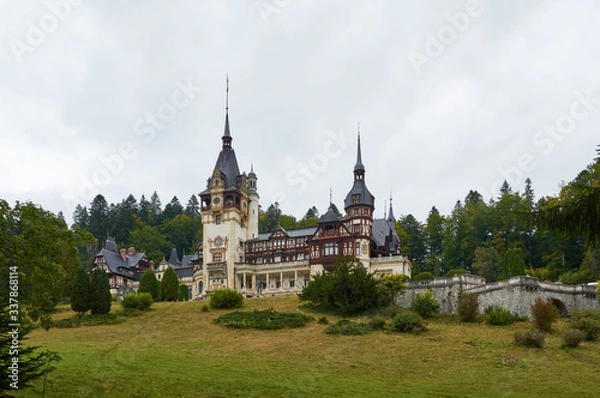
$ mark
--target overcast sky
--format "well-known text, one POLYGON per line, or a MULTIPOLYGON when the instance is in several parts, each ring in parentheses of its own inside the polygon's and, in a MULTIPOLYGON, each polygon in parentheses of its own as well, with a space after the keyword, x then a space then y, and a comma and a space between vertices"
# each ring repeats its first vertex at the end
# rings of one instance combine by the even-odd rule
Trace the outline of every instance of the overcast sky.
POLYGON ((411 213, 423 222, 434 204, 444 215, 472 189, 494 198, 503 179, 507 179, 514 189, 522 192, 525 178, 531 177, 536 196, 557 194, 561 180, 569 181, 594 158, 600 119, 600 3, 593 1, 318 1, 314 0, 162 1, 2 1, 0 8, 0 197, 10 202, 31 200, 54 212, 63 211, 69 222, 76 203, 87 204, 100 192, 109 202, 118 202, 131 193, 138 199, 157 190, 164 205, 176 194, 182 203, 205 188, 221 147, 225 108, 225 76, 229 73, 229 112, 233 144, 241 170, 248 171, 253 163, 263 208, 278 199, 284 212, 300 218, 312 204, 323 213, 329 202, 330 187, 339 209, 352 184, 356 150, 356 130, 360 124, 367 185, 376 198, 376 215, 380 217, 392 191, 395 215, 411 213))

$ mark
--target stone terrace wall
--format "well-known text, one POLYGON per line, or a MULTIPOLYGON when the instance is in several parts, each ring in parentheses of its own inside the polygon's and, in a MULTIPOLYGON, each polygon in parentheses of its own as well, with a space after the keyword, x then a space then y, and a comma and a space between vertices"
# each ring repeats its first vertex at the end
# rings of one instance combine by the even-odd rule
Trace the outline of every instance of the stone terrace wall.
POLYGON ((403 307, 409 307, 413 296, 430 288, 437 301, 442 305, 440 311, 446 313, 456 313, 459 292, 473 292, 479 294, 479 309, 482 313, 488 306, 497 305, 503 307, 520 316, 531 316, 530 307, 538 297, 547 300, 553 300, 564 317, 571 314, 573 310, 584 309, 599 309, 599 304, 595 286, 581 285, 569 285, 541 282, 536 278, 530 277, 514 277, 504 281, 487 284, 482 277, 471 275, 458 275, 451 278, 436 278, 432 280, 413 282, 409 283, 407 291, 404 295, 398 297, 397 304, 403 307))

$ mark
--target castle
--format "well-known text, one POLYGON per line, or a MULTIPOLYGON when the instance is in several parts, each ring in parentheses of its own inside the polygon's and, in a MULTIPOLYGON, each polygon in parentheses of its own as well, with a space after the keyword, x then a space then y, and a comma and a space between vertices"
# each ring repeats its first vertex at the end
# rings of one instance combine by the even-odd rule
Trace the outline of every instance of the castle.
POLYGON ((203 226, 203 241, 198 244, 196 254, 185 256, 180 262, 174 249, 168 261, 164 260, 156 269, 143 253, 136 253, 134 248, 117 253, 116 244, 110 239, 94 260, 93 269, 98 267, 108 272, 112 292, 118 296, 137 287, 137 281, 147 268, 153 269, 160 280, 166 267, 172 267, 178 275, 180 282, 188 286, 189 299, 209 298, 211 292, 223 288, 235 289, 248 297, 260 294, 277 295, 295 294, 301 291, 315 273, 331 271, 337 256, 349 256, 358 261, 371 272, 377 274, 403 274, 411 277, 412 264, 406 256, 400 253, 400 243, 395 227, 395 219, 391 201, 388 215, 382 219, 374 219, 375 198, 367 188, 365 180, 366 169, 362 161, 360 131, 357 135, 357 153, 352 186, 344 201, 345 216, 340 217, 332 207, 320 217, 316 226, 286 230, 280 226, 269 232, 259 232, 259 198, 256 174, 252 168, 248 174, 240 172, 235 152, 232 146, 233 138, 230 131, 228 108, 226 106, 225 123, 221 149, 205 190, 199 193, 203 226))
POLYGON ((395 228, 395 219, 390 201, 389 215, 383 219, 374 219, 375 199, 366 186, 365 177, 366 170, 362 160, 360 137, 358 132, 356 163, 353 170, 354 178, 352 186, 344 201, 345 216, 341 217, 331 208, 319 218, 317 226, 286 230, 280 226, 269 232, 259 232, 259 210, 258 177, 252 168, 249 174, 240 172, 232 142, 228 111, 226 107, 225 123, 221 149, 205 190, 200 193, 203 228, 203 241, 198 250, 198 261, 194 268, 190 296, 195 299, 205 297, 217 289, 228 288, 238 290, 246 296, 256 296, 260 289, 263 294, 274 295, 295 294, 301 290, 315 273, 330 271, 337 256, 351 256, 375 274, 403 274, 410 277, 412 266, 408 258, 400 252, 400 244, 395 228))

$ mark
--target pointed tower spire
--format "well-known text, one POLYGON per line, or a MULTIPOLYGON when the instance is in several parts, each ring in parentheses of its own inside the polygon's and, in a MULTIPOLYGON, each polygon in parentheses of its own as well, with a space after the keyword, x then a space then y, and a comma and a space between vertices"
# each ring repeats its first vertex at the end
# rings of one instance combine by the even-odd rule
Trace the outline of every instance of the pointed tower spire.
POLYGON ((358 124, 357 139, 357 156, 356 163, 354 167, 354 174, 355 180, 364 180, 365 168, 362 162, 361 148, 360 135, 360 124, 358 124))
POLYGON ((228 76, 227 74, 226 81, 226 116, 225 123, 224 134, 222 138, 223 143, 223 147, 231 147, 231 143, 232 139, 230 132, 228 113, 228 101, 229 85, 228 76))
POLYGON ((389 211, 387 219, 389 221, 395 222, 396 220, 393 211, 393 207, 392 202, 393 200, 392 193, 390 190, 390 200, 389 211))

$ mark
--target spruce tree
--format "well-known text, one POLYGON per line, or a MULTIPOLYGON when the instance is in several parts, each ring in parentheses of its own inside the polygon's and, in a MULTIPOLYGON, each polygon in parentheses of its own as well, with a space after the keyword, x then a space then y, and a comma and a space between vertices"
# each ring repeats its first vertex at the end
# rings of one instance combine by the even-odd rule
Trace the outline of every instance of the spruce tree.
POLYGON ((89 276, 85 270, 81 266, 77 271, 76 275, 72 282, 71 287, 71 306, 72 310, 76 312, 83 313, 87 312, 90 308, 90 303, 89 299, 90 293, 90 280, 89 276))
POLYGON ((153 270, 147 269, 142 275, 140 279, 138 291, 140 294, 145 292, 151 294, 154 301, 158 301, 159 298, 158 281, 153 270))
POLYGON ((112 298, 110 291, 110 287, 107 273, 103 270, 96 269, 92 276, 90 284, 90 307, 92 314, 106 314, 110 312, 112 298))
POLYGON ((172 267, 168 267, 164 273, 162 280, 163 293, 163 297, 165 301, 175 301, 178 299, 179 291, 179 281, 175 271, 172 267))

